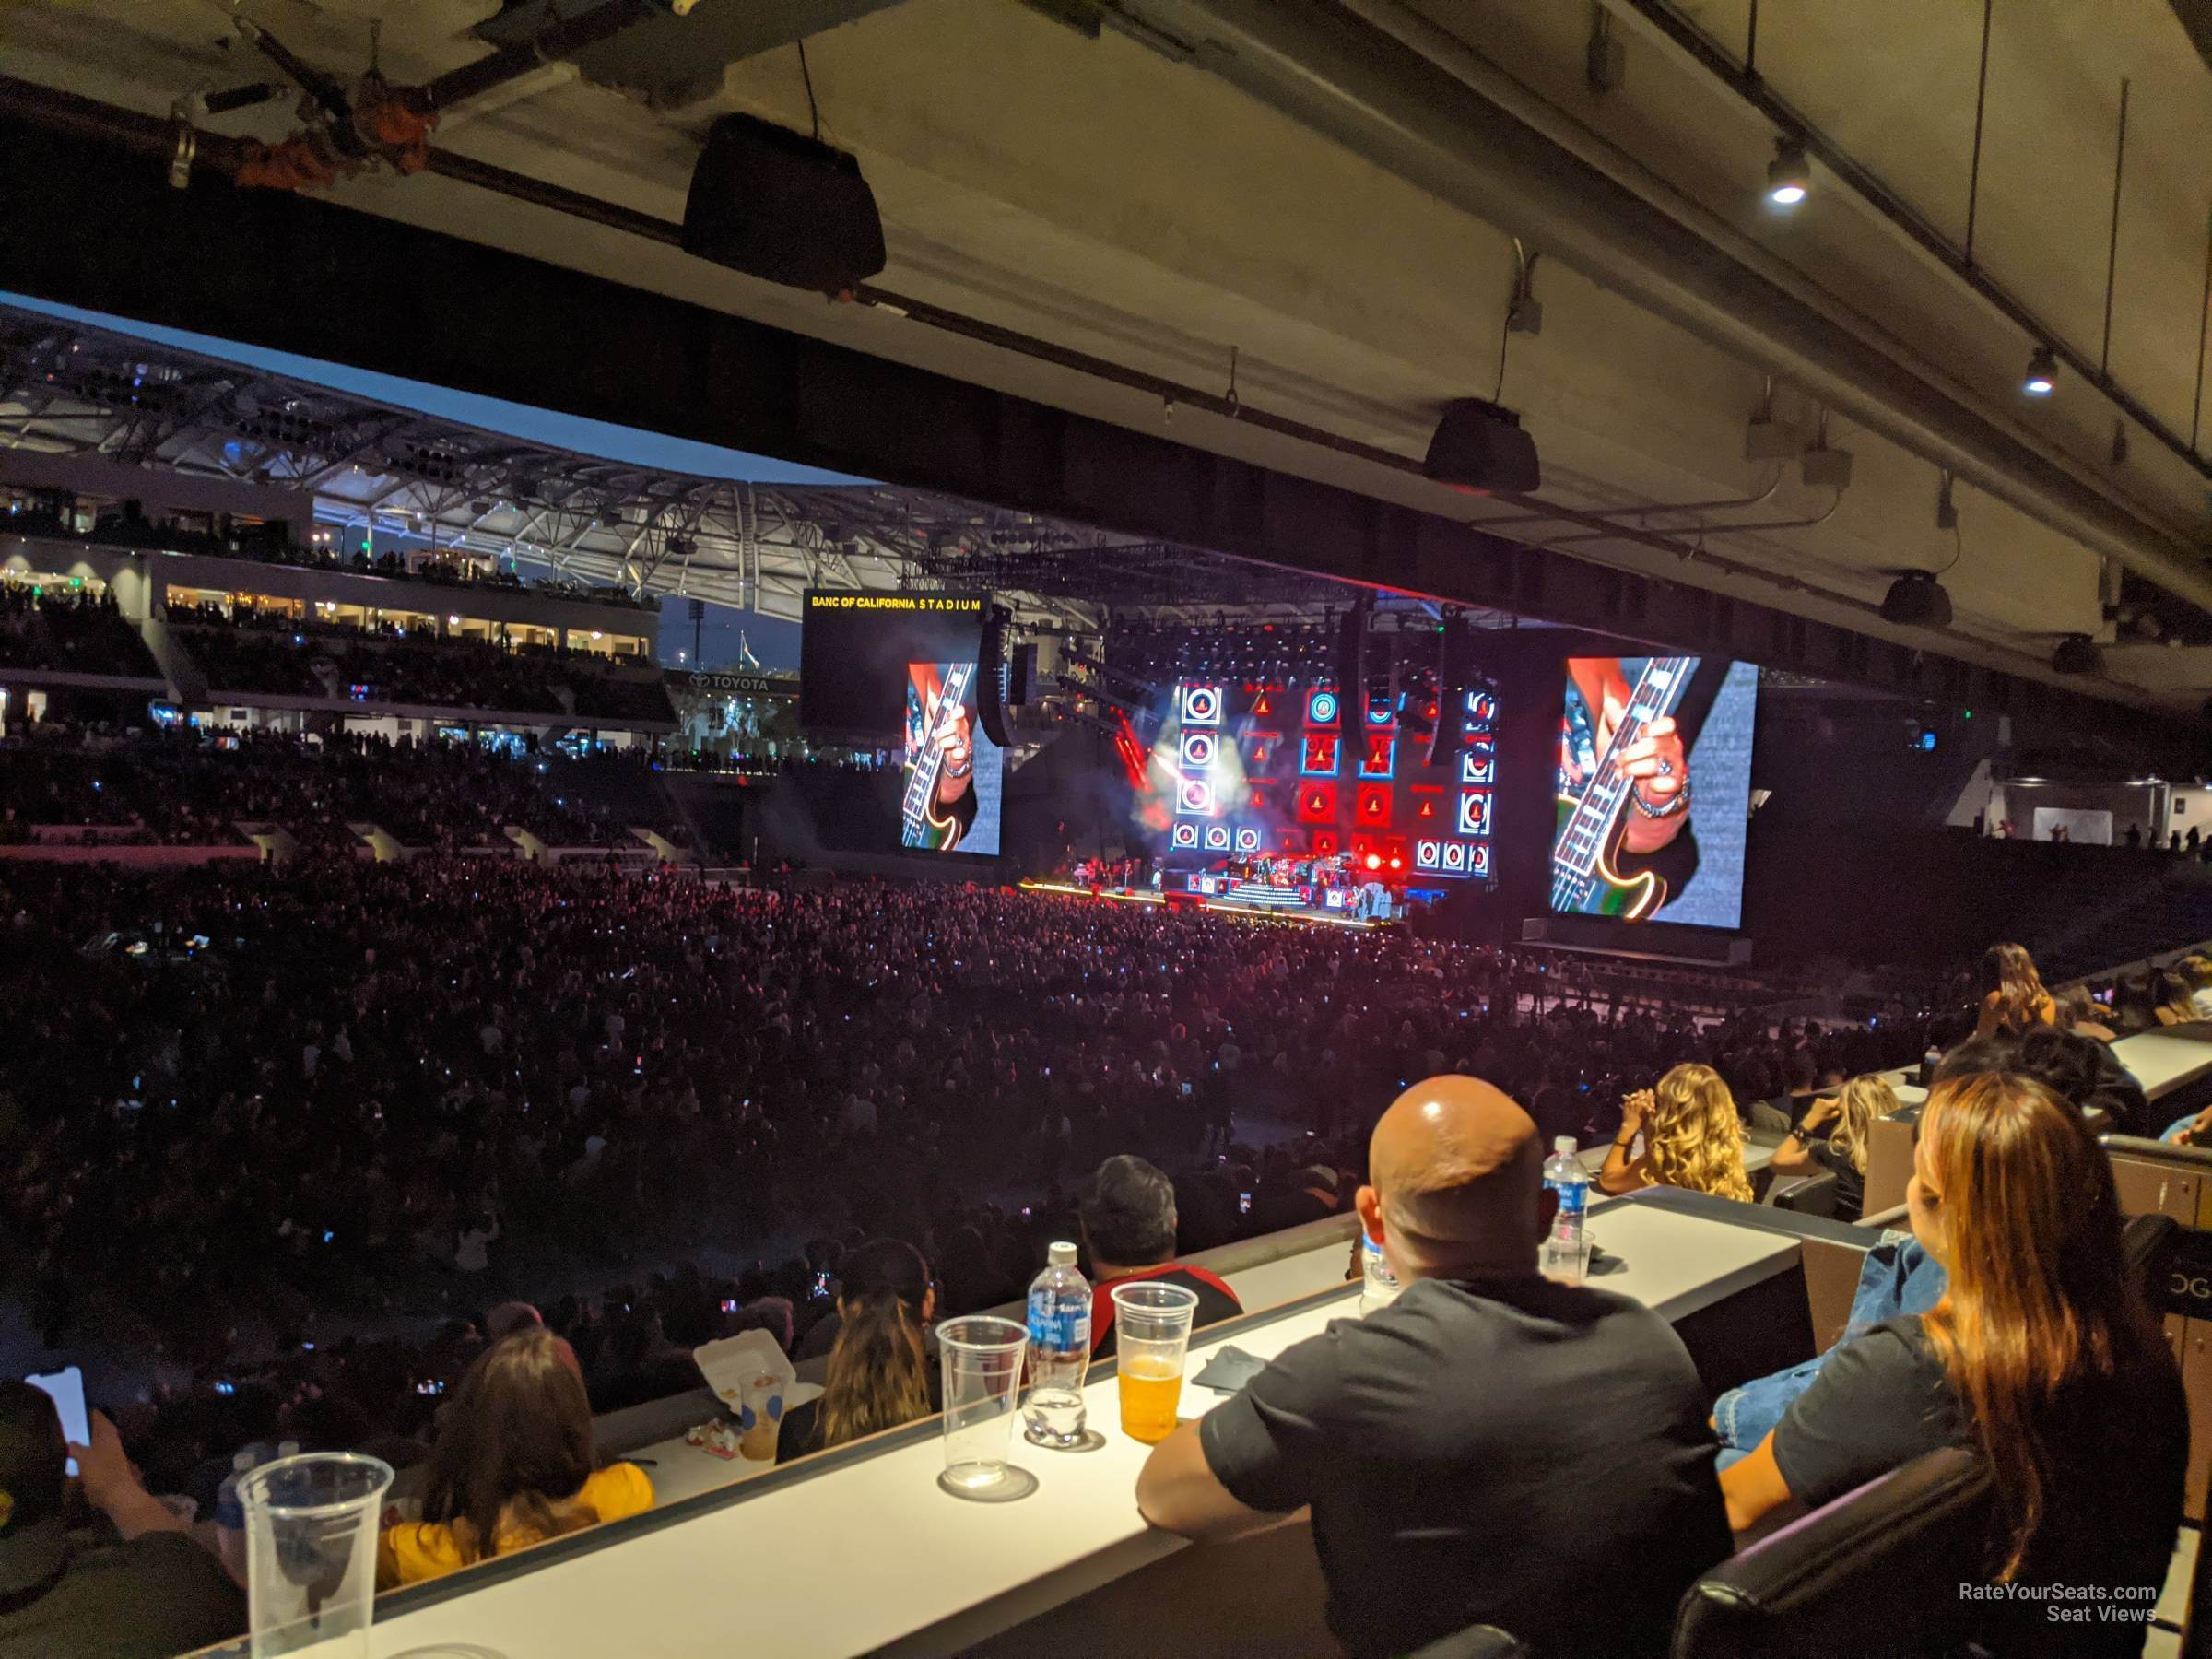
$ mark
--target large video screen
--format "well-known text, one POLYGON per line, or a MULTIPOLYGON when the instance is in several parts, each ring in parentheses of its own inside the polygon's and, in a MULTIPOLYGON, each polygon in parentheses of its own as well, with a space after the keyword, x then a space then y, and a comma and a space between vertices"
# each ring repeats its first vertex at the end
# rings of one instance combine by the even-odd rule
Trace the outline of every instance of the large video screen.
POLYGON ((989 609, 986 596, 971 594, 904 594, 814 590, 806 594, 802 639, 801 720, 814 736, 893 750, 900 767, 900 814, 892 843, 909 850, 994 855, 999 852, 1005 753, 982 730, 981 653, 989 609))
POLYGON ((1694 657, 1580 657, 1568 660, 1558 768, 1558 814, 1551 867, 1551 909, 1556 912, 1723 928, 1740 925, 1758 669, 1752 665, 1694 657))

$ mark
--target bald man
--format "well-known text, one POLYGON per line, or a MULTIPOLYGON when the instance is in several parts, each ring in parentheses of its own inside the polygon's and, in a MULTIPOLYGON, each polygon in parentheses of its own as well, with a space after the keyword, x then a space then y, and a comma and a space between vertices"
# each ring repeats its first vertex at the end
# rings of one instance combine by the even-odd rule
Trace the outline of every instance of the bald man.
POLYGON ((1394 1304, 1287 1349, 1240 1393, 1157 1446, 1138 1478, 1138 1507, 1152 1524, 1197 1539, 1233 1538, 1310 1506, 1333 1632, 1352 1655, 1399 1655, 1467 1626, 1493 1624, 1545 1653, 1664 1654, 1680 1593, 1731 1548, 1704 1394, 1688 1352, 1665 1319, 1622 1296, 1545 1280, 1536 1256, 1557 1201, 1542 1185, 1538 1133, 1527 1112, 1490 1085, 1467 1077, 1430 1077, 1400 1096, 1376 1126, 1358 1214, 1406 1288, 1394 1304))

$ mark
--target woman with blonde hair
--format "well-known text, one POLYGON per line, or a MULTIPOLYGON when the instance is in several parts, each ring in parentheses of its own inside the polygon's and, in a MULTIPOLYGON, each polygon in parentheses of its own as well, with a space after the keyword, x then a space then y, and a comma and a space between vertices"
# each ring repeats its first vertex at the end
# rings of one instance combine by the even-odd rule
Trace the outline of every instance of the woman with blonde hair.
POLYGON ((1831 1172, 1837 1179, 1836 1219, 1855 1223, 1863 1211, 1870 1124, 1898 1110, 1900 1102, 1887 1081, 1870 1073, 1849 1080, 1835 1095, 1816 1100, 1794 1132, 1775 1149, 1771 1167, 1778 1177, 1831 1172), (1824 1137, 1816 1137, 1824 1127, 1829 1131, 1824 1137))
POLYGON ((1710 1066, 1683 1063, 1663 1075, 1654 1089, 1631 1094, 1623 1100, 1623 1122, 1598 1177, 1598 1185, 1607 1194, 1625 1194, 1650 1185, 1668 1185, 1751 1203, 1753 1194, 1744 1164, 1744 1133, 1731 1090, 1710 1066), (1642 1156, 1631 1158, 1630 1148, 1640 1131, 1645 1139, 1642 1156))
MULTIPOLYGON (((1720 1475, 1731 1522, 1739 1533, 1787 1505, 1820 1506, 1929 1452, 1954 1446, 1977 1453, 1990 1474, 1994 1501, 1987 1569, 1996 1581, 2033 1587, 2065 1584, 2076 1600, 2147 1606, 2164 1579, 2182 1511, 2189 1416, 2177 1368, 2126 1263, 2112 1164, 2078 1111, 2042 1084, 2017 1074, 1987 1072, 1938 1082, 1924 1110, 1907 1199, 1913 1235, 1947 1272, 1947 1288, 1926 1313, 1888 1320, 1836 1350, 1756 1449, 1720 1475)), ((2053 1624, 2041 1596, 1985 1605, 1995 1624, 1974 1633, 1986 1649, 2006 1654, 2140 1653, 2143 1627, 2053 1624)))
POLYGON ((2029 952, 2019 944, 2006 942, 1992 946, 1983 958, 1980 976, 1983 991, 1977 1016, 1976 1037, 1988 1037, 2002 1030, 2022 1034, 2039 1025, 2055 1025, 2058 1016, 2057 1003, 2043 983, 2029 952))

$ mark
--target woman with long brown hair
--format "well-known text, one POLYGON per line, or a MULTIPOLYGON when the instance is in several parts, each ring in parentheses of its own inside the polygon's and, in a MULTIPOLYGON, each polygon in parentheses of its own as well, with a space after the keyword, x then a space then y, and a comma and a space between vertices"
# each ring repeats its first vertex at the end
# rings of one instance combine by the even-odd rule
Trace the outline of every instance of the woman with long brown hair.
POLYGON ((1709 1066, 1683 1063, 1662 1076, 1654 1089, 1631 1094, 1623 1101, 1623 1122, 1598 1177, 1598 1185, 1607 1194, 1623 1194, 1652 1185, 1668 1185, 1748 1202, 1754 1197, 1744 1164, 1742 1124, 1728 1085, 1709 1066), (1631 1159, 1630 1148, 1639 1132, 1644 1138, 1644 1153, 1631 1159))
POLYGON ((421 1521, 386 1527, 378 1545, 378 1582, 381 1589, 433 1578, 485 1559, 649 1509, 654 1500, 650 1478, 631 1463, 595 1467, 590 1407, 583 1383, 549 1329, 533 1325, 500 1340, 472 1363, 457 1390, 429 1455, 421 1521))
MULTIPOLYGON (((1978 1452, 1989 1470, 1995 1500, 1989 1567, 1994 1579, 2023 1585, 2105 1585, 2121 1606, 2142 1586, 2155 1598, 2180 1524, 2188 1417, 2176 1366, 2123 1259, 2119 1206, 2109 1160, 2078 1112, 2041 1084, 2017 1075, 1987 1072, 1938 1084, 1924 1110, 1908 1198, 1913 1233, 1947 1271, 1947 1289, 1925 1314, 1886 1321, 1835 1352, 1771 1433, 1721 1477, 1732 1523, 1740 1532, 1790 1501, 1817 1507, 1925 1453, 1951 1444, 1978 1452)), ((2044 1624, 2041 1599, 1993 1605, 2024 1619, 1993 1652, 2101 1652, 2088 1626, 2044 1624), (2053 1649, 2038 1646, 2037 1630, 2066 1638, 2053 1649)), ((2142 1624, 2110 1627, 2115 1651, 2142 1646, 2142 1624)))
POLYGON ((1849 1080, 1835 1095, 1816 1100, 1794 1132, 1774 1151, 1771 1166, 1778 1178, 1830 1171, 1836 1177, 1836 1219, 1855 1223, 1863 1209, 1869 1133, 1872 1122, 1899 1109, 1900 1101, 1891 1088, 1879 1075, 1868 1074, 1849 1080))
POLYGON ((902 1425, 935 1411, 924 1330, 935 1311, 935 1293, 925 1261, 915 1247, 895 1240, 877 1240, 853 1250, 842 1261, 836 1305, 841 1325, 830 1359, 823 1395, 785 1414, 779 1430, 776 1457, 781 1462, 902 1425))
POLYGON ((2029 952, 2020 944, 2006 942, 1992 946, 1984 955, 1980 976, 1983 993, 1978 1012, 1975 1036, 1988 1037, 2002 1030, 2022 1034, 2037 1026, 2054 1024, 2058 1017, 2057 1002, 2044 985, 2029 952))

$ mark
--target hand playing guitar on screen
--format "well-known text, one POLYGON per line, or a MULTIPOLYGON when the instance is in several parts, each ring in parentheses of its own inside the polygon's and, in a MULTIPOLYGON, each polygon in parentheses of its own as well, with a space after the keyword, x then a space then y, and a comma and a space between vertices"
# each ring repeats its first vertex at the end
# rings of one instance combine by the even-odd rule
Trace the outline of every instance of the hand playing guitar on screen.
MULTIPOLYGON (((1630 780, 1639 810, 1627 811, 1621 824, 1621 848, 1630 854, 1648 855, 1673 843, 1689 819, 1688 801, 1677 802, 1687 785, 1689 763, 1675 719, 1665 716, 1651 722, 1641 737, 1625 747, 1618 758, 1621 769, 1630 780)), ((1570 666, 1586 707, 1596 713, 1591 753, 1604 756, 1633 694, 1621 671, 1618 659, 1575 659, 1570 666)), ((1562 764, 1569 782, 1579 789, 1586 780, 1570 742, 1564 747, 1562 764)))
POLYGON ((965 796, 972 781, 974 753, 968 710, 964 704, 956 706, 938 726, 931 741, 942 759, 935 798, 939 806, 949 806, 965 796))

